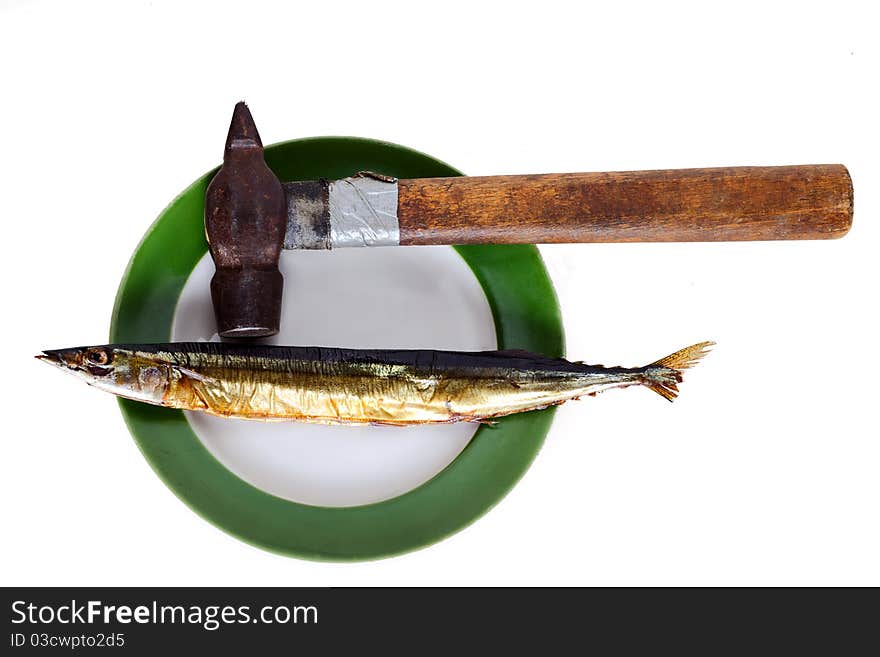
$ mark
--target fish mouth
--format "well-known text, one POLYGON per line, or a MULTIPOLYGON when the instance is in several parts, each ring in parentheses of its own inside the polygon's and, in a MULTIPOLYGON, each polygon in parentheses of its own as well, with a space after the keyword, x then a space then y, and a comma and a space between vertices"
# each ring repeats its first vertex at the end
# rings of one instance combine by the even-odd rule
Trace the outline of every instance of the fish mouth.
POLYGON ((84 348, 75 348, 71 349, 45 350, 35 356, 35 358, 69 373, 95 379, 106 377, 113 372, 113 368, 109 363, 101 364, 89 361, 84 354, 84 348))
POLYGON ((35 356, 36 359, 57 367, 64 369, 74 368, 75 364, 65 357, 65 350, 45 350, 35 356))
POLYGON ((56 365, 61 365, 61 360, 57 352, 49 351, 43 351, 35 356, 35 358, 44 362, 56 365))

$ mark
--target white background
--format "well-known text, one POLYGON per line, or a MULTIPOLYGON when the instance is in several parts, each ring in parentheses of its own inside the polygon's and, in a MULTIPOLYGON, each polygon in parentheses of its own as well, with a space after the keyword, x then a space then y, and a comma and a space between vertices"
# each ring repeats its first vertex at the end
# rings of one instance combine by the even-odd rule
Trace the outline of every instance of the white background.
POLYGON ((880 432, 877 425, 878 156, 876 19, 867 3, 738 3, 713 10, 705 3, 354 3, 6 2, 0 3, 0 202, 4 429, 0 440, 1 584, 187 585, 668 584, 880 584, 880 432), (639 364, 701 339, 715 339, 719 347, 688 378, 673 406, 642 389, 616 392, 562 407, 545 446, 520 484, 488 515, 443 543, 402 557, 359 564, 312 563, 269 554, 230 537, 190 512, 155 476, 128 435, 114 400, 51 371, 31 358, 41 348, 104 342, 116 288, 129 256, 155 216, 190 181, 219 162, 232 104, 247 98, 266 143, 302 136, 344 134, 386 139, 430 153, 471 174, 487 174, 842 162, 852 173, 856 196, 855 228, 840 242, 556 246, 542 249, 563 309, 570 357, 594 362, 639 364))

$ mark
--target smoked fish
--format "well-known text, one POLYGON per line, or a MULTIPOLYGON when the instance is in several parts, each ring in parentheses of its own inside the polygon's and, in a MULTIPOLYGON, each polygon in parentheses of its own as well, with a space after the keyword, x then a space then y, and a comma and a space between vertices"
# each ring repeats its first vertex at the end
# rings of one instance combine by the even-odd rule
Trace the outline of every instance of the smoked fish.
POLYGON ((401 426, 433 423, 488 422, 501 416, 544 408, 612 388, 643 385, 670 401, 676 397, 683 370, 695 364, 713 343, 703 342, 681 350, 645 366, 633 368, 595 366, 518 350, 475 352, 420 350, 364 350, 320 347, 259 346, 201 342, 133 345, 117 344, 44 351, 36 357, 75 375, 90 385, 125 398, 176 409, 200 411, 223 417, 268 420, 292 420, 330 424, 369 424, 401 426))

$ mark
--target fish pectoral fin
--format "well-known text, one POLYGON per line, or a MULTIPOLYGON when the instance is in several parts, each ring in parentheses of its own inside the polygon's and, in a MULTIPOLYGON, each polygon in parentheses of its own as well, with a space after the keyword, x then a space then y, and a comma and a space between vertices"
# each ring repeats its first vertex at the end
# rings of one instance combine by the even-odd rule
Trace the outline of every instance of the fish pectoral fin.
POLYGON ((187 368, 178 366, 176 369, 182 375, 188 378, 192 379, 196 381, 208 383, 216 383, 215 379, 211 377, 203 375, 187 368))

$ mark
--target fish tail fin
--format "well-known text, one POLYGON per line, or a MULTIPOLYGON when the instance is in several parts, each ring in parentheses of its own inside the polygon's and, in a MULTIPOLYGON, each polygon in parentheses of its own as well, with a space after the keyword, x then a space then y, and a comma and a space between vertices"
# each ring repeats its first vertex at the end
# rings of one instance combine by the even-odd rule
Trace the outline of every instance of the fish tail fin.
POLYGON ((648 367, 663 367, 678 370, 688 369, 698 363, 700 359, 706 355, 715 343, 710 341, 695 344, 675 352, 650 364, 648 367))
POLYGON ((692 367, 704 356, 715 343, 707 341, 695 344, 675 352, 650 364, 644 368, 642 383, 647 387, 671 402, 678 396, 677 384, 683 381, 682 370, 692 367))

